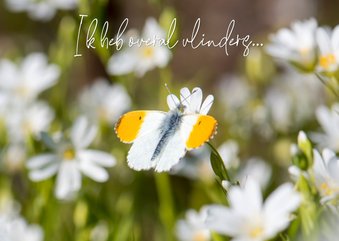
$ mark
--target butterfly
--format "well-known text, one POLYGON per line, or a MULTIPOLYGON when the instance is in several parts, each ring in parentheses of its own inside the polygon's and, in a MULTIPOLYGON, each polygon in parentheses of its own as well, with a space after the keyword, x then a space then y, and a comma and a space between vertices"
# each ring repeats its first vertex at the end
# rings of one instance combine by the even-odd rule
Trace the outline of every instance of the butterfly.
POLYGON ((212 138, 216 134, 217 122, 215 118, 207 114, 213 103, 214 99, 212 95, 207 96, 202 104, 202 90, 197 87, 192 90, 192 94, 187 87, 181 89, 180 94, 180 100, 174 95, 170 93, 167 97, 167 102, 170 109, 168 112, 158 111, 148 111, 142 110, 129 112, 121 116, 115 126, 115 132, 122 143, 133 143, 128 153, 127 158, 128 165, 133 169, 138 170, 143 170, 154 169, 158 172, 169 171, 188 151, 199 147, 212 138))

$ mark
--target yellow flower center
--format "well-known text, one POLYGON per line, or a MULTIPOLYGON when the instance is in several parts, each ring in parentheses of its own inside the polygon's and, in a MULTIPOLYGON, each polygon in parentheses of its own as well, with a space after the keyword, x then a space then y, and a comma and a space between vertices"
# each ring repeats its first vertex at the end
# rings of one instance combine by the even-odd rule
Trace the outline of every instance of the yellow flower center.
POLYGON ((336 60, 335 56, 332 54, 328 54, 326 55, 320 56, 319 60, 319 64, 322 68, 327 69, 333 64, 335 64, 336 60))
POLYGON ((328 185, 329 184, 325 182, 321 184, 320 187, 321 191, 327 196, 333 195, 333 194, 335 190, 328 185))
POLYGON ((193 241, 207 241, 208 239, 203 231, 200 231, 196 232, 193 236, 193 241))
POLYGON ((66 160, 73 160, 75 157, 75 152, 74 150, 69 148, 70 149, 66 149, 63 153, 63 159, 66 160))
POLYGON ((250 230, 250 237, 253 238, 257 238, 263 235, 264 229, 261 227, 256 227, 250 230))
POLYGON ((146 46, 142 48, 142 53, 143 57, 148 58, 149 58, 153 57, 154 53, 154 48, 150 46, 146 46))

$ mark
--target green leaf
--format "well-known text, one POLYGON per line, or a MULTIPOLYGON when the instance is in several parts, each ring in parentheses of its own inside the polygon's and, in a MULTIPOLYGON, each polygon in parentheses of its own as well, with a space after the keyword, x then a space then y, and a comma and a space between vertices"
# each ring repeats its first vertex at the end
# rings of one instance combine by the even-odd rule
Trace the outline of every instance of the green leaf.
POLYGON ((211 153, 210 158, 211 165, 214 172, 220 179, 221 180, 226 180, 230 182, 232 182, 231 181, 226 168, 224 164, 224 162, 221 157, 217 150, 209 143, 207 143, 211 149, 211 153))

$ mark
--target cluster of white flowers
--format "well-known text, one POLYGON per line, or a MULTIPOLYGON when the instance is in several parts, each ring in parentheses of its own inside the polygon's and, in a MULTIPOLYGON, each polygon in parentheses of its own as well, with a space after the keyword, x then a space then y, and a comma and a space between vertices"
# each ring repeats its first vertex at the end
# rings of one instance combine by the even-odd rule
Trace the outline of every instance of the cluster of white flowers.
POLYGON ((6 4, 9 10, 16 12, 27 12, 31 18, 36 20, 47 21, 53 18, 56 13, 57 9, 64 10, 70 10, 75 8, 78 4, 78 0, 38 0, 40 1, 32 0, 5 0, 6 4))
POLYGON ((25 153, 25 150, 17 151, 25 146, 25 142, 32 137, 38 138, 41 131, 46 131, 54 117, 54 111, 50 108, 48 104, 43 101, 37 99, 39 94, 45 90, 56 84, 60 73, 59 68, 53 64, 48 64, 47 57, 41 53, 32 53, 22 60, 20 64, 4 59, 0 60, 0 119, 4 124, 7 134, 9 146, 6 160, 8 164, 19 160, 12 160, 11 150, 15 150, 16 153, 25 153))
MULTIPOLYGON (((142 34, 139 37, 138 31, 132 31, 134 36, 128 36, 134 39, 135 43, 139 38, 139 43, 132 46, 127 46, 113 55, 108 62, 107 69, 110 74, 115 75, 122 75, 130 73, 134 73, 138 76, 143 76, 146 72, 155 68, 156 67, 165 67, 168 63, 172 55, 168 47, 160 43, 160 41, 155 41, 160 39, 166 41, 166 32, 162 29, 154 18, 147 18, 142 34)), ((127 38, 124 35, 123 38, 127 38)))
POLYGON ((332 30, 327 27, 318 27, 317 21, 314 19, 310 19, 305 21, 297 21, 292 24, 290 29, 286 28, 281 29, 275 34, 271 36, 271 43, 267 48, 267 52, 273 56, 289 62, 301 69, 305 71, 313 71, 331 73, 338 71, 339 63, 339 26, 337 26, 332 30))
POLYGON ((288 183, 282 185, 278 188, 263 202, 263 197, 261 192, 259 183, 249 177, 243 187, 235 186, 230 187, 228 194, 228 198, 230 205, 229 207, 218 205, 211 205, 203 207, 200 214, 193 211, 189 211, 185 220, 179 220, 177 224, 177 236, 181 241, 192 240, 206 241, 211 240, 210 232, 212 231, 232 237, 232 240, 263 241, 273 238, 282 231, 287 228, 290 222, 294 218, 290 215, 299 207, 301 200, 300 195, 294 190, 292 185, 288 183))

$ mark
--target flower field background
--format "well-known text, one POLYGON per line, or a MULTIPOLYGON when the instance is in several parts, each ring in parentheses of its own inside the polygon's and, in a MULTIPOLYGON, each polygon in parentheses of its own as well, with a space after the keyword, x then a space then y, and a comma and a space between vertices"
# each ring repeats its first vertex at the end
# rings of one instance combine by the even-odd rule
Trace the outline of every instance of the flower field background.
MULTIPOLYGON (((131 2, 100 0, 3 0, 0 5, 0 241, 122 241, 126 240, 233 241, 295 240, 334 241, 338 240, 339 150, 339 32, 338 3, 321 1, 232 1, 167 1, 155 0, 131 2), (217 40, 224 36, 230 21, 235 20, 233 37, 249 34, 252 41, 264 46, 250 46, 248 55, 244 57, 244 45, 230 46, 226 55, 224 48, 203 47, 193 48, 179 45, 173 48, 159 44, 117 48, 100 46, 99 41, 91 49, 85 44, 92 19, 97 19, 99 24, 95 36, 98 40, 105 21, 109 23, 108 37, 114 38, 125 17, 130 20, 122 39, 147 39, 155 36, 165 40, 173 18, 177 19, 177 26, 171 39, 172 43, 184 37, 190 37, 196 20, 201 17, 200 37, 217 40), (118 126, 120 116, 134 110, 169 111, 166 117, 179 116, 182 120, 166 142, 160 143, 164 149, 148 151, 148 139, 140 152, 132 151, 131 145, 120 142, 118 126), (211 132, 203 146, 194 150, 173 139, 179 131, 191 132, 183 123, 185 119, 209 115, 217 120, 217 133, 211 132), (165 163, 158 162, 157 151, 166 153, 165 163), (87 15, 81 26, 81 14, 87 15), (77 47, 82 56, 75 57, 77 47)), ((149 115, 150 126, 169 125, 149 115)), ((142 145, 147 138, 140 135, 132 146, 142 145)))

